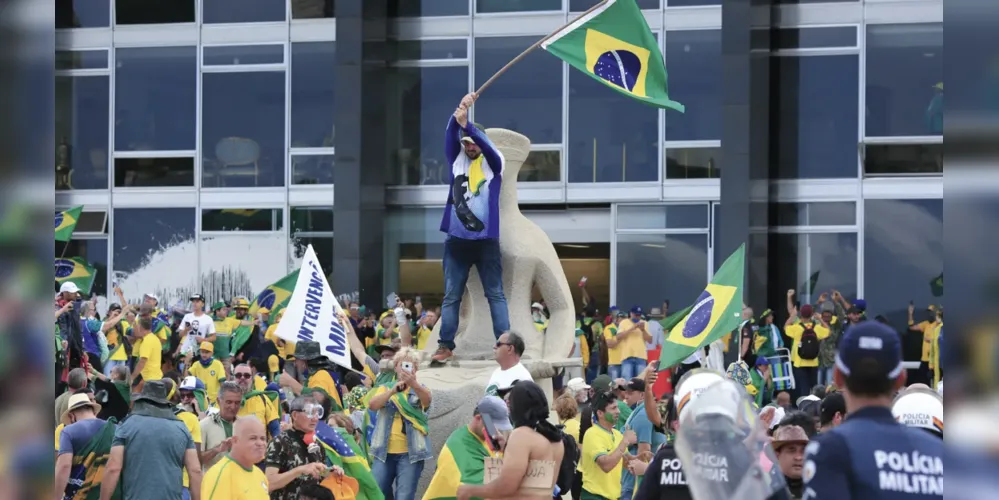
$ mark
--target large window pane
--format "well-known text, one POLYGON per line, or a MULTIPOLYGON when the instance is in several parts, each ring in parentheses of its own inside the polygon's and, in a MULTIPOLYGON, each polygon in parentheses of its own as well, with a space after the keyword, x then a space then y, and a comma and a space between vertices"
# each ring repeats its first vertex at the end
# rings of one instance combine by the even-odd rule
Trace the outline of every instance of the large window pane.
POLYGON ((720 178, 720 170, 721 148, 710 147, 706 148, 666 148, 665 155, 666 179, 689 179, 720 178))
POLYGON ((694 205, 618 205, 616 229, 706 229, 708 225, 708 204, 696 204, 694 205))
POLYGON ((306 42, 291 44, 291 147, 333 147, 335 132, 334 126, 335 50, 335 42, 306 42))
POLYGON ((125 209, 114 209, 113 233, 114 237, 113 261, 114 265, 113 277, 129 298, 138 300, 145 293, 155 293, 164 307, 188 298, 192 292, 202 293, 196 286, 198 248, 195 238, 195 208, 125 209))
POLYGON ((71 28, 92 28, 109 26, 110 20, 110 0, 56 0, 55 25, 56 29, 71 28))
POLYGON ((622 309, 638 305, 647 309, 660 306, 664 300, 669 300, 671 304, 691 304, 702 292, 707 281, 708 249, 707 235, 635 235, 617 234, 617 293, 616 302, 622 309))
POLYGON ((722 4, 721 0, 664 0, 665 6, 668 7, 684 7, 695 6, 718 5, 722 4))
POLYGON ((686 106, 685 114, 670 110, 665 111, 665 141, 703 140, 721 140, 721 30, 685 30, 680 31, 667 31, 665 39, 665 59, 669 77, 668 83, 670 97, 686 106))
POLYGON ((285 114, 285 74, 279 71, 273 72, 230 73, 207 73, 203 75, 203 185, 207 187, 261 187, 280 186, 284 184, 285 143, 284 136, 285 114))
POLYGON ((201 275, 197 288, 209 301, 228 300, 236 296, 244 296, 252 298, 266 287, 288 274, 288 267, 284 256, 289 250, 289 244, 284 232, 257 232, 206 236, 200 239, 200 249, 201 275), (263 260, 260 255, 268 255, 263 260))
POLYGON ((884 314, 896 328, 904 328, 906 324, 906 310, 910 299, 921 312, 930 304, 941 304, 943 290, 934 286, 934 280, 943 273, 943 200, 869 200, 865 202, 865 239, 864 266, 865 284, 864 297, 869 305, 869 315, 884 314))
POLYGON ((333 18, 335 14, 335 0, 291 0, 292 18, 299 19, 333 18))
POLYGON ((196 0, 177 0, 150 2, 149 0, 115 0, 115 23, 121 25, 140 24, 191 23, 195 22, 196 0))
POLYGON ((333 155, 294 155, 291 157, 292 175, 292 184, 297 185, 328 184, 334 184, 335 159, 333 155))
POLYGON ((114 166, 115 187, 189 187, 194 185, 194 157, 164 157, 162 158, 115 158, 114 166))
POLYGON ((786 290, 795 289, 797 293, 795 300, 801 303, 815 303, 821 293, 837 290, 845 297, 852 300, 857 297, 857 233, 828 233, 826 234, 772 234, 769 242, 770 256, 769 274, 770 272, 769 300, 768 307, 779 310, 786 301, 786 290))
POLYGON ((334 257, 333 242, 333 207, 296 207, 291 209, 290 217, 291 251, 289 255, 289 266, 293 269, 299 267, 309 244, 313 245, 314 249, 321 264, 327 273, 331 272, 334 257))
POLYGON ((56 186, 57 190, 80 189, 108 189, 108 139, 110 100, 108 76, 80 76, 74 77, 55 77, 55 116, 56 152, 55 156, 56 186))
MULTIPOLYGON (((485 126, 506 128, 524 134, 535 144, 562 143, 562 61, 541 50, 535 50, 501 76, 489 87, 488 97, 476 102, 473 111, 475 120, 485 126)), ((536 37, 493 37, 475 39, 475 74, 476 88, 487 80, 498 70, 528 47, 537 41, 536 37)))
POLYGON ((281 209, 206 209, 202 211, 202 232, 223 231, 252 231, 256 232, 279 231, 283 228, 283 213, 281 209))
POLYGON ((391 173, 394 183, 405 185, 427 185, 444 184, 448 182, 450 165, 444 157, 444 130, 461 97, 468 92, 468 69, 464 66, 450 67, 398 68, 390 85, 396 89, 387 94, 401 100, 401 120, 395 124, 395 133, 398 143, 396 154, 396 166, 391 173))
POLYGON ((878 176, 934 174, 943 174, 942 142, 941 144, 905 144, 883 145, 864 145, 864 173, 868 176, 878 176))
POLYGON ((868 25, 866 42, 867 52, 866 67, 866 136, 910 136, 943 135, 943 32, 942 23, 883 25, 868 25))
POLYGON ((55 68, 57 71, 61 70, 84 69, 108 69, 108 58, 109 54, 107 50, 100 50, 64 51, 56 51, 55 56, 55 68))
POLYGON ((560 180, 561 174, 561 151, 531 151, 523 165, 518 173, 517 182, 556 182, 560 180))
POLYGON ((442 16, 463 16, 468 14, 468 2, 464 1, 444 0, 405 0, 407 1, 389 2, 389 8, 390 16, 399 17, 419 17, 442 16))
POLYGON ((106 238, 97 239, 73 239, 68 242, 55 241, 55 256, 65 258, 80 257, 87 261, 89 265, 96 269, 94 282, 90 294, 98 296, 107 297, 107 272, 108 242, 106 238))
POLYGON ((284 64, 285 46, 282 44, 262 44, 256 45, 208 46, 203 48, 202 66, 228 66, 249 65, 284 64))
POLYGON ((770 204, 770 208, 775 217, 777 226, 809 226, 852 225, 856 223, 856 204, 852 202, 832 202, 804 203, 782 202, 770 204))
POLYGON ((279 22, 285 20, 286 0, 202 0, 203 8, 203 22, 207 24, 212 23, 241 23, 264 22, 279 22))
POLYGON ((448 39, 418 40, 406 40, 398 41, 395 45, 397 60, 424 60, 447 59, 467 59, 469 46, 467 38, 450 38, 448 39))
POLYGON ((569 74, 569 144, 568 167, 569 182, 588 183, 599 182, 658 181, 658 118, 656 109, 617 92, 580 71, 572 70, 569 74))
MULTIPOLYGON (((596 5, 601 0, 570 0, 569 3, 570 12, 576 13, 577 12, 582 12, 596 5)), ((660 9, 660 0, 635 0, 640 9, 660 9)))
POLYGON ((858 59, 854 54, 831 56, 774 57, 774 73, 776 77, 779 113, 773 127, 776 131, 772 140, 778 141, 777 156, 778 178, 823 178, 856 177, 858 173, 858 59))
POLYGON ((116 50, 115 97, 115 151, 150 151, 195 150, 197 51, 196 47, 158 47, 154 48, 125 48, 116 50))
POLYGON ((562 10, 562 0, 476 0, 476 13, 483 13, 512 12, 531 11, 558 11, 562 10))

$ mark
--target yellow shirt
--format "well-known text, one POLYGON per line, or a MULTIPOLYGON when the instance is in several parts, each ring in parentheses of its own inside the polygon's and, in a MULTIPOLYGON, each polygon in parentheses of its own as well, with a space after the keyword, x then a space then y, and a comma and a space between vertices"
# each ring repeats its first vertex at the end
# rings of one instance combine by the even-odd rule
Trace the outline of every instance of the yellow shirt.
POLYGON ((214 404, 222 382, 226 379, 225 369, 221 361, 215 359, 206 367, 199 360, 193 361, 192 365, 189 369, 189 374, 198 378, 205 384, 206 398, 210 403, 214 404))
POLYGON ((265 340, 273 341, 280 359, 288 359, 288 356, 294 354, 295 344, 287 341, 276 336, 277 323, 276 323, 269 326, 265 333, 265 340))
MULTIPOLYGON (((804 329, 800 321, 785 328, 785 334, 792 339, 793 344, 792 351, 792 365, 795 367, 818 367, 820 355, 814 359, 808 360, 801 359, 798 354, 798 350, 804 329)), ((819 322, 815 322, 813 328, 819 341, 824 339, 830 335, 830 330, 819 322)))
POLYGON ((417 331, 417 349, 422 351, 425 347, 427 341, 432 333, 432 329, 425 327, 420 327, 417 331))
MULTIPOLYGON (((195 445, 195 449, 199 449, 202 442, 202 436, 200 422, 195 414, 185 411, 184 411, 176 415, 179 420, 184 423, 185 426, 189 432, 195 445)), ((183 487, 189 487, 189 476, 185 467, 182 474, 183 480, 183 487)))
MULTIPOLYGON (((646 344, 642 332, 639 330, 628 335, 617 347, 620 353, 620 359, 637 358, 643 360, 647 360, 647 355, 646 344)), ((618 331, 623 333, 637 324, 628 319, 624 319, 618 326, 618 331)))
MULTIPOLYGON (((124 335, 119 335, 117 328, 111 328, 106 335, 109 348, 111 354, 109 360, 112 361, 127 361, 127 355, 124 343, 124 335)), ((126 321, 122 320, 119 324, 121 325, 122 332, 126 332, 131 327, 126 321)))
POLYGON ((934 371, 934 388, 939 374, 939 337, 943 324, 942 322, 936 322, 931 329, 931 347, 930 358, 928 362, 929 368, 934 371))
POLYGON ((143 337, 139 352, 139 357, 146 359, 141 375, 145 381, 155 380, 163 378, 163 373, 161 368, 162 344, 157 336, 153 334, 148 334, 143 337))
POLYGON ((564 432, 567 434, 572 436, 578 443, 579 439, 580 423, 579 416, 576 417, 561 423, 564 425, 564 432))
POLYGON ((598 425, 592 425, 587 432, 588 436, 583 444, 578 470, 582 473, 583 482, 581 487, 587 492, 610 499, 618 498, 621 493, 621 481, 622 465, 620 460, 610 472, 604 472, 596 462, 597 458, 612 453, 624 438, 621 433, 613 429, 609 431, 598 425))
POLYGON ((266 476, 257 466, 251 466, 248 470, 226 455, 208 470, 202 480, 201 495, 202 500, 269 500, 268 483, 266 476))
POLYGON ((278 419, 278 411, 273 402, 265 395, 256 395, 244 401, 237 415, 240 417, 250 415, 254 416, 266 426, 270 422, 278 419))
POLYGON ((65 426, 64 424, 60 424, 56 427, 55 432, 55 451, 58 452, 59 450, 59 444, 62 430, 63 430, 65 426))
MULTIPOLYGON (((608 365, 620 365, 622 360, 621 351, 622 344, 619 344, 613 348, 608 346, 607 350, 608 356, 608 365)), ((603 336, 605 340, 609 340, 615 337, 613 333, 619 330, 617 326, 613 325, 607 325, 603 331, 603 336)))
POLYGON ((232 317, 227 317, 220 319, 213 319, 214 327, 215 325, 216 334, 222 334, 231 335, 233 328, 239 325, 239 321, 232 317))
POLYGON ((923 334, 923 341, 921 353, 921 362, 931 362, 931 351, 934 338, 934 330, 937 330, 939 322, 933 322, 923 321, 915 325, 915 328, 923 334))
POLYGON ((387 454, 402 454, 408 452, 408 445, 401 415, 396 413, 393 421, 389 438, 387 445, 387 454))

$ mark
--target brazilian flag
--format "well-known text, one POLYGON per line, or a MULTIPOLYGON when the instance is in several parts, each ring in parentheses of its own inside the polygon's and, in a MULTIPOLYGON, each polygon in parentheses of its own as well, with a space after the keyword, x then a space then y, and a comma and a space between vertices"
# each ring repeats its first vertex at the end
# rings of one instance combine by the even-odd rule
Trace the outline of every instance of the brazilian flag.
POLYGON ((547 37, 540 45, 543 49, 618 92, 653 106, 684 112, 684 106, 668 97, 666 66, 657 41, 634 0, 604 0, 601 4, 588 11, 571 23, 547 37))
POLYGON ((673 328, 665 339, 661 352, 659 370, 670 368, 689 356, 698 349, 720 338, 734 330, 740 322, 743 305, 743 290, 745 266, 745 245, 743 244, 724 262, 704 291, 694 303, 688 315, 673 328))
POLYGON ((300 270, 296 270, 275 283, 270 285, 260 292, 250 305, 248 313, 251 318, 256 318, 258 312, 260 308, 267 308, 270 312, 270 318, 276 318, 277 312, 286 307, 297 283, 300 270))
POLYGON ((57 258, 54 263, 55 269, 55 281, 61 285, 63 282, 74 282, 83 294, 89 294, 95 279, 96 271, 94 267, 89 266, 85 260, 79 257, 72 257, 70 258, 57 258))
MULTIPOLYGON (((377 483, 372 473, 368 462, 361 448, 350 434, 341 428, 334 428, 323 422, 319 422, 316 426, 314 437, 324 451, 325 461, 328 466, 336 465, 342 468, 345 474, 357 482, 356 490, 351 486, 355 498, 359 500, 383 500, 384 496, 377 483)), ((326 481, 336 481, 336 478, 328 477, 326 481)))
POLYGON ((933 297, 942 297, 944 293, 944 282, 943 275, 942 271, 940 275, 931 280, 930 285, 931 293, 933 297))
POLYGON ((66 242, 70 240, 73 232, 82 212, 82 206, 78 206, 65 211, 56 213, 54 218, 55 234, 55 240, 66 242))

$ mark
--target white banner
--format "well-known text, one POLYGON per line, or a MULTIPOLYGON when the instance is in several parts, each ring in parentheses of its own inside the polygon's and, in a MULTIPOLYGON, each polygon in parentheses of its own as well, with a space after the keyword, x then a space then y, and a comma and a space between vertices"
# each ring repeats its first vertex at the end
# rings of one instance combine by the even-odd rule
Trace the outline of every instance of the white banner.
POLYGON ((349 369, 351 368, 349 345, 346 331, 339 321, 337 314, 342 309, 330 287, 312 246, 309 245, 303 258, 301 268, 295 288, 276 331, 278 337, 293 343, 304 341, 318 341, 322 353, 333 362, 349 369))

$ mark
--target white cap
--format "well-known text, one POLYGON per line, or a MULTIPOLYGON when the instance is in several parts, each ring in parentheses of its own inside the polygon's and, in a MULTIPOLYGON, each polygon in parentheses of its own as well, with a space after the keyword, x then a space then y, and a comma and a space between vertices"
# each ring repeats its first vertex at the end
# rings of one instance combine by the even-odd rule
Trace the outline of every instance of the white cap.
POLYGON ((684 374, 678 382, 674 395, 674 400, 677 410, 677 416, 682 418, 684 409, 688 408, 693 401, 697 399, 704 390, 715 383, 722 380, 726 380, 725 376, 719 372, 707 369, 695 369, 684 374))
POLYGON ((531 307, 533 308, 531 309, 542 309, 543 311, 544 307, 538 302, 534 302, 531 307))
POLYGON ((939 434, 943 434, 943 400, 935 391, 917 388, 904 391, 896 398, 892 406, 892 414, 899 422, 907 426, 925 429, 939 434))
POLYGON ((574 393, 575 393, 592 388, 590 385, 586 384, 584 379, 579 377, 571 379, 566 383, 566 388, 574 393))
POLYGON ((188 390, 193 390, 197 388, 197 383, 198 379, 194 376, 187 376, 182 380, 180 386, 179 384, 179 389, 188 390))
POLYGON ((154 294, 150 292, 145 294, 144 297, 150 298, 157 302, 158 304, 159 300, 158 297, 154 294))
POLYGON ((80 290, 77 285, 73 282, 69 281, 66 281, 61 284, 60 289, 60 293, 80 293, 80 290))

